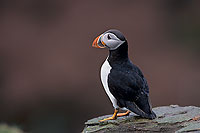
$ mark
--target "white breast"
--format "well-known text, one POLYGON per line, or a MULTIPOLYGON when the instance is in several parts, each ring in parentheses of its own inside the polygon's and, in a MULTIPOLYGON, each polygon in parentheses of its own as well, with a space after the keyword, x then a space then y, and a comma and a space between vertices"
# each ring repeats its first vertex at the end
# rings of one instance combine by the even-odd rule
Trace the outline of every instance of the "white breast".
POLYGON ((108 86, 108 76, 110 72, 111 68, 110 64, 109 63, 107 60, 106 58, 106 60, 102 66, 101 69, 101 80, 104 88, 112 103, 114 108, 119 108, 118 104, 117 106, 117 101, 111 93, 108 86))

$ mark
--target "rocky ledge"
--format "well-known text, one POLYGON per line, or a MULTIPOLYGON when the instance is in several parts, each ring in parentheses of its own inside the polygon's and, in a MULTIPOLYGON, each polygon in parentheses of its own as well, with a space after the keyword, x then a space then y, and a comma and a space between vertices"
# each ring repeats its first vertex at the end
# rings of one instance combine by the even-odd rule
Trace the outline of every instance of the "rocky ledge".
POLYGON ((130 116, 118 117, 117 120, 111 120, 104 122, 100 122, 98 121, 107 117, 112 116, 110 115, 102 116, 100 117, 91 119, 86 122, 85 123, 85 127, 83 131, 81 132, 85 133, 100 132, 102 133, 107 132, 139 132, 173 132, 177 133, 182 132, 200 132, 200 109, 199 107, 191 106, 181 107, 177 105, 171 105, 169 106, 165 106, 153 108, 153 111, 157 114, 157 118, 153 120, 144 119, 139 117, 133 113, 130 113, 130 116))

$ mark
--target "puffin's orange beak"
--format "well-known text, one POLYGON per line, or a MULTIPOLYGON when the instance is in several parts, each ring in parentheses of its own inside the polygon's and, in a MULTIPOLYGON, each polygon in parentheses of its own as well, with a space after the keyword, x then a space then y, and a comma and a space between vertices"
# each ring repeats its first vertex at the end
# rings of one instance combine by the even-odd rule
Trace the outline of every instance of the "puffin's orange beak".
POLYGON ((96 48, 105 48, 105 44, 106 43, 102 42, 99 40, 101 36, 100 34, 93 42, 92 46, 96 48), (99 43, 100 45, 98 45, 98 41, 100 41, 99 43), (101 44, 103 46, 100 46, 101 44))

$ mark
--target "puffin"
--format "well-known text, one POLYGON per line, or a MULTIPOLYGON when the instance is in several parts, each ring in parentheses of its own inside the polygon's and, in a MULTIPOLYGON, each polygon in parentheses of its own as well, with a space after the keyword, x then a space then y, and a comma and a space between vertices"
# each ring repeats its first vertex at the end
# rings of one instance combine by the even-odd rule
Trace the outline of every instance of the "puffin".
POLYGON ((150 102, 149 93, 149 88, 146 80, 141 70, 137 66, 133 64, 129 58, 128 53, 128 43, 126 39, 122 33, 118 30, 114 29, 111 29, 101 34, 93 41, 92 46, 96 48, 108 48, 109 54, 105 61, 101 67, 100 75, 103 86, 107 94, 113 105, 114 109, 114 114, 110 117, 100 120, 100 122, 117 119, 117 117, 126 116, 132 112, 138 115, 143 118, 150 119, 156 119, 156 114, 152 111, 152 107, 150 102), (120 109, 126 111, 123 113, 119 113, 120 109))

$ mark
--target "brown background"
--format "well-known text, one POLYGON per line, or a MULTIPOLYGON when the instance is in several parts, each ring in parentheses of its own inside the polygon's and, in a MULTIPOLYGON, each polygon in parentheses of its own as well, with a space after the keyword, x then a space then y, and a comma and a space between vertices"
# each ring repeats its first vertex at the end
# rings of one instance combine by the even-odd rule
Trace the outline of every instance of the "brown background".
POLYGON ((82 130, 84 121, 90 118, 105 114, 109 114, 113 112, 112 106, 101 85, 99 74, 100 67, 108 53, 107 49, 96 49, 91 47, 92 40, 101 33, 112 28, 118 29, 123 32, 127 39, 129 44, 129 55, 132 61, 139 66, 142 70, 149 83, 151 100, 154 107, 163 105, 178 104, 182 106, 189 105, 200 106, 200 90, 199 86, 200 80, 200 64, 199 60, 200 42, 200 1, 196 0, 122 0, 100 0, 102 1, 88 0, 81 1, 75 0, 71 1, 59 0, 1 0, 0 3, 0 108, 0 121, 20 126, 24 130, 38 133, 42 133, 46 132, 51 133, 80 132, 82 130))

